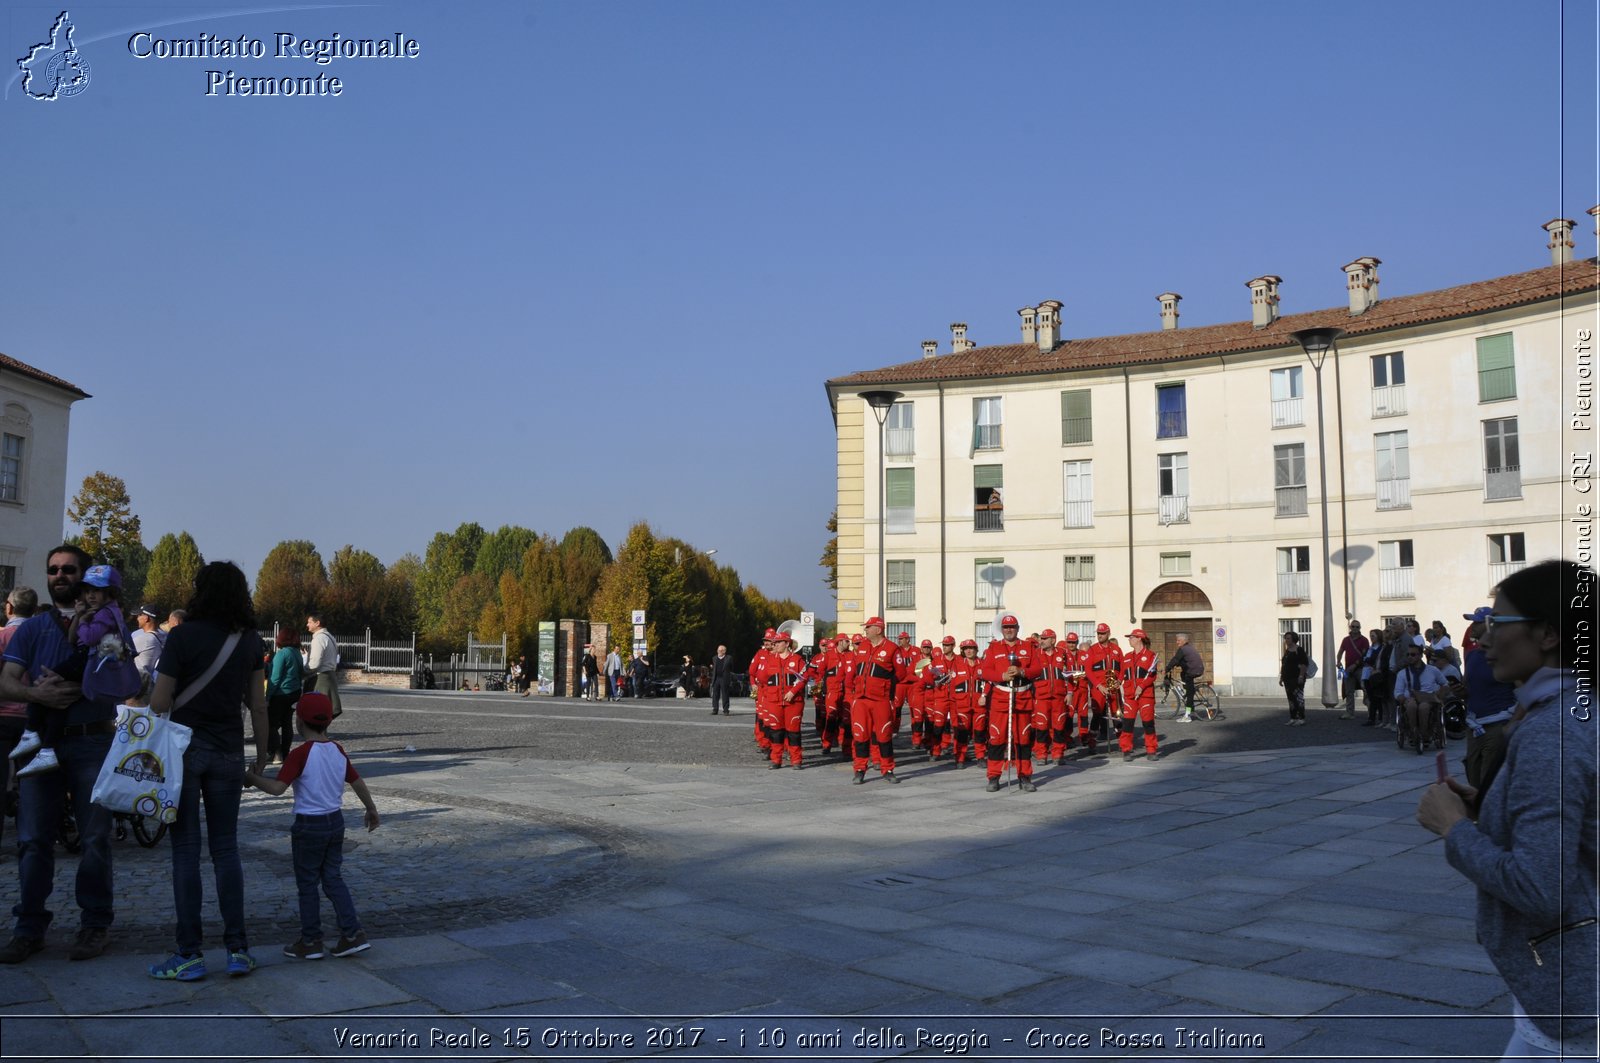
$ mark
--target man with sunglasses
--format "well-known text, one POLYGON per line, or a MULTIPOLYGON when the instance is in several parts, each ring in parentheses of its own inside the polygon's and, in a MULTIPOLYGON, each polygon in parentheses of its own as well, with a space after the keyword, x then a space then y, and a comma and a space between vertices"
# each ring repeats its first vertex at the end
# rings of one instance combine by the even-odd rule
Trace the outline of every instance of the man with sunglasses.
POLYGON ((21 780, 17 831, 20 890, 13 936, 0 950, 0 963, 17 964, 44 948, 44 935, 53 915, 46 905, 54 884, 54 847, 69 784, 82 846, 76 876, 76 898, 81 910, 80 928, 68 954, 71 960, 90 959, 105 952, 115 911, 110 840, 112 814, 89 800, 115 733, 115 708, 82 698, 80 686, 62 679, 50 670, 70 656, 73 649, 66 632, 81 580, 92 559, 79 548, 64 544, 47 554, 47 590, 54 607, 43 609, 20 627, 7 645, 0 670, 0 700, 36 703, 65 714, 65 731, 56 748, 62 771, 30 775, 21 780))
POLYGON ((1405 666, 1396 676, 1394 694, 1395 700, 1405 715, 1412 738, 1413 747, 1419 754, 1427 745, 1428 723, 1432 712, 1438 701, 1438 692, 1444 688, 1446 681, 1442 672, 1434 665, 1426 663, 1424 647, 1414 644, 1407 647, 1405 666))

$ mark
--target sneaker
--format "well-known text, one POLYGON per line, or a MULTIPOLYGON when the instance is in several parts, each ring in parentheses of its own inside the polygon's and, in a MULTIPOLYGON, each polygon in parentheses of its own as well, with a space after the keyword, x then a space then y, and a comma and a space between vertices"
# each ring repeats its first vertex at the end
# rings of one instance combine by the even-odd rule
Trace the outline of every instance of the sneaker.
POLYGON ((195 981, 205 977, 206 973, 205 961, 202 953, 187 957, 179 953, 175 953, 164 962, 150 966, 147 971, 151 977, 164 980, 195 981))
POLYGON ((1185 714, 1177 717, 1177 722, 1190 723, 1194 722, 1194 717, 1190 714, 1185 714))
POLYGON ((301 939, 284 947, 283 952, 285 956, 296 959, 305 960, 317 960, 324 957, 324 948, 322 940, 308 941, 301 939))
POLYGON ((235 977, 248 975, 256 968, 257 962, 246 949, 239 951, 230 951, 228 956, 227 973, 235 977))
POLYGON ((39 750, 29 763, 16 772, 18 777, 47 773, 51 771, 59 770, 59 763, 54 750, 49 748, 39 750))
POLYGON ((1291 718, 1287 720, 1285 725, 1291 727, 1296 726, 1297 722, 1295 719, 1291 718))
POLYGON ((109 929, 102 927, 85 927, 78 930, 74 943, 69 949, 69 959, 75 961, 85 960, 97 957, 104 953, 109 943, 109 929))
POLYGON ((892 770, 883 773, 884 780, 890 783, 897 784, 901 781, 899 779, 892 770))
POLYGON ((21 759, 41 748, 42 740, 38 733, 31 730, 24 730, 17 744, 10 754, 10 759, 16 760, 21 759))
POLYGON ((782 765, 779 761, 771 761, 768 767, 772 770, 777 770, 781 769, 782 765))
POLYGON ((1036 791, 1036 786, 1029 777, 1024 776, 1020 778, 1020 788, 1022 792, 1031 793, 1036 791))
POLYGON ((858 771, 854 773, 853 784, 858 785, 864 784, 865 780, 865 771, 858 771))
POLYGON ((0 964, 19 964, 45 947, 42 939, 19 936, 13 936, 0 950, 0 964))
POLYGON ((1344 711, 1339 718, 1343 720, 1353 719, 1355 716, 1354 712, 1350 711, 1344 711))
POLYGON ((366 950, 371 946, 363 930, 359 930, 352 936, 342 935, 336 946, 331 950, 331 955, 335 957, 347 957, 366 950))
POLYGON ((1124 763, 1131 762, 1135 759, 1133 752, 1124 752, 1122 755, 1122 759, 1124 763))
POLYGON ((998 778, 991 777, 987 780, 986 787, 987 792, 998 792, 1000 789, 1000 783, 998 778))

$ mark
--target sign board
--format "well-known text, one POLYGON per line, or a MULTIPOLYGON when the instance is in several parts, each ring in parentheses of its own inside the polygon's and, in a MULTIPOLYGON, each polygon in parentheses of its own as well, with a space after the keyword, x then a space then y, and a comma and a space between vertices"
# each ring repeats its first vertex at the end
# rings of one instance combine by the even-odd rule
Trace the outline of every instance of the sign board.
POLYGON ((538 625, 537 666, 540 683, 554 683, 556 676, 557 638, 557 623, 553 621, 542 621, 538 625))
POLYGON ((634 657, 646 656, 646 643, 641 639, 633 641, 632 652, 634 657))
POLYGON ((642 610, 633 610, 632 615, 631 623, 637 626, 646 624, 646 611, 642 610))
POLYGON ((642 642, 645 638, 645 625, 641 623, 637 623, 633 625, 633 640, 637 643, 642 642))
POLYGON ((1227 643, 1227 627, 1222 625, 1217 625, 1214 630, 1214 641, 1217 643, 1227 643))

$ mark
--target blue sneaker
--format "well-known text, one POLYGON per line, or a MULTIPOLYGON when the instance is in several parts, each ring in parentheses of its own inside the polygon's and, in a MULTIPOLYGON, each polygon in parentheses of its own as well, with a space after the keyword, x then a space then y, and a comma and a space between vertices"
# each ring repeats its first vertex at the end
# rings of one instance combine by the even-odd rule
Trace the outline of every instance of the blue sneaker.
POLYGON ((164 980, 195 981, 205 977, 206 969, 203 955, 199 954, 189 957, 176 953, 163 962, 149 966, 148 971, 151 977, 164 980))
POLYGON ((229 952, 227 972, 231 976, 244 976, 252 972, 257 966, 256 959, 246 950, 229 952))

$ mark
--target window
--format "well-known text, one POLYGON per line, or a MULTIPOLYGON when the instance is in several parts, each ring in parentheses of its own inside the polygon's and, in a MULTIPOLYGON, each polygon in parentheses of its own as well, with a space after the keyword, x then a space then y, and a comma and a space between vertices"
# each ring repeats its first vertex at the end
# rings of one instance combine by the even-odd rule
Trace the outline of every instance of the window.
POLYGON ((975 609, 998 609, 1001 598, 1001 591, 1005 581, 1004 558, 980 558, 975 560, 975 609))
POLYGON ((974 419, 973 450, 998 449, 1002 446, 1002 399, 998 397, 974 398, 974 419))
POLYGON ((914 471, 910 469, 888 469, 885 474, 886 504, 886 534, 909 534, 915 531, 915 508, 914 471))
POLYGON ((1491 590, 1508 576, 1526 566, 1526 553, 1524 532, 1492 534, 1488 536, 1489 570, 1489 585, 1491 590))
POLYGON ((916 623, 896 623, 886 622, 885 629, 885 637, 892 643, 896 642, 902 633, 908 635, 915 644, 916 638, 916 623))
POLYGON ((1280 654, 1282 637, 1292 631, 1298 635, 1300 648, 1306 651, 1308 657, 1312 655, 1312 649, 1310 644, 1311 622, 1309 618, 1280 618, 1278 624, 1279 628, 1280 654))
POLYGON ((1157 438, 1180 438, 1187 436, 1186 409, 1186 384, 1179 383, 1157 386, 1157 438))
POLYGON ((1303 368, 1298 366, 1270 370, 1270 385, 1272 428, 1304 425, 1303 400, 1303 368))
POLYGON ((1082 646, 1094 641, 1096 621, 1092 620, 1085 621, 1065 621, 1062 626, 1061 635, 1063 642, 1069 633, 1076 633, 1079 637, 1079 644, 1082 646))
POLYGON ((1476 342, 1480 403, 1516 398, 1516 387, 1512 333, 1503 333, 1498 335, 1478 338, 1476 342))
POLYGON ((16 586, 16 565, 0 565, 0 596, 8 595, 16 586))
POLYGON ((1521 497, 1520 462, 1517 417, 1487 420, 1483 422, 1484 440, 1485 500, 1517 499, 1521 497))
POLYGON ((1188 523, 1188 499, 1189 489, 1187 453, 1158 455, 1158 520, 1161 525, 1188 523))
POLYGON ((1379 541, 1380 584, 1379 599, 1415 598, 1413 556, 1413 541, 1401 540, 1379 541))
POLYGON ((1063 462, 1064 526, 1068 528, 1087 528, 1093 526, 1093 488, 1092 463, 1088 460, 1063 462))
POLYGON ((1381 510, 1406 508, 1410 506, 1408 435, 1405 430, 1396 432, 1380 433, 1375 436, 1376 466, 1376 486, 1377 508, 1381 510))
POLYGON ((1303 443, 1274 446, 1274 466, 1276 509, 1276 516, 1305 516, 1307 511, 1306 468, 1305 447, 1303 443))
POLYGON ((24 441, 22 436, 5 433, 0 448, 0 501, 21 501, 22 468, 24 441))
POLYGON ((889 408, 885 424, 885 457, 892 459, 909 460, 915 456, 914 404, 910 402, 896 402, 889 408))
POLYGON ((887 560, 886 565, 886 597, 885 608, 890 609, 907 609, 916 607, 916 581, 914 560, 887 560))
POLYGON ((1190 575, 1192 571, 1191 556, 1189 552, 1160 553, 1160 574, 1163 578, 1167 578, 1190 575))
POLYGON ((1003 531, 1003 466, 995 465, 974 466, 974 531, 1003 531))
POLYGON ((1088 389, 1061 392, 1062 422, 1062 445, 1085 444, 1092 442, 1092 426, 1091 393, 1088 389))
POLYGON ((1064 605, 1069 606, 1092 606, 1094 602, 1094 589, 1095 571, 1093 555, 1069 555, 1064 558, 1064 605))
POLYGON ((1379 417, 1403 414, 1407 412, 1403 352, 1393 352, 1372 357, 1372 387, 1373 417, 1379 417))
POLYGON ((974 639, 978 643, 980 657, 988 644, 994 640, 992 634, 992 621, 975 622, 974 639))
POLYGON ((1310 550, 1307 545, 1277 548, 1277 571, 1278 601, 1287 604, 1296 604, 1309 600, 1310 582, 1310 550))

